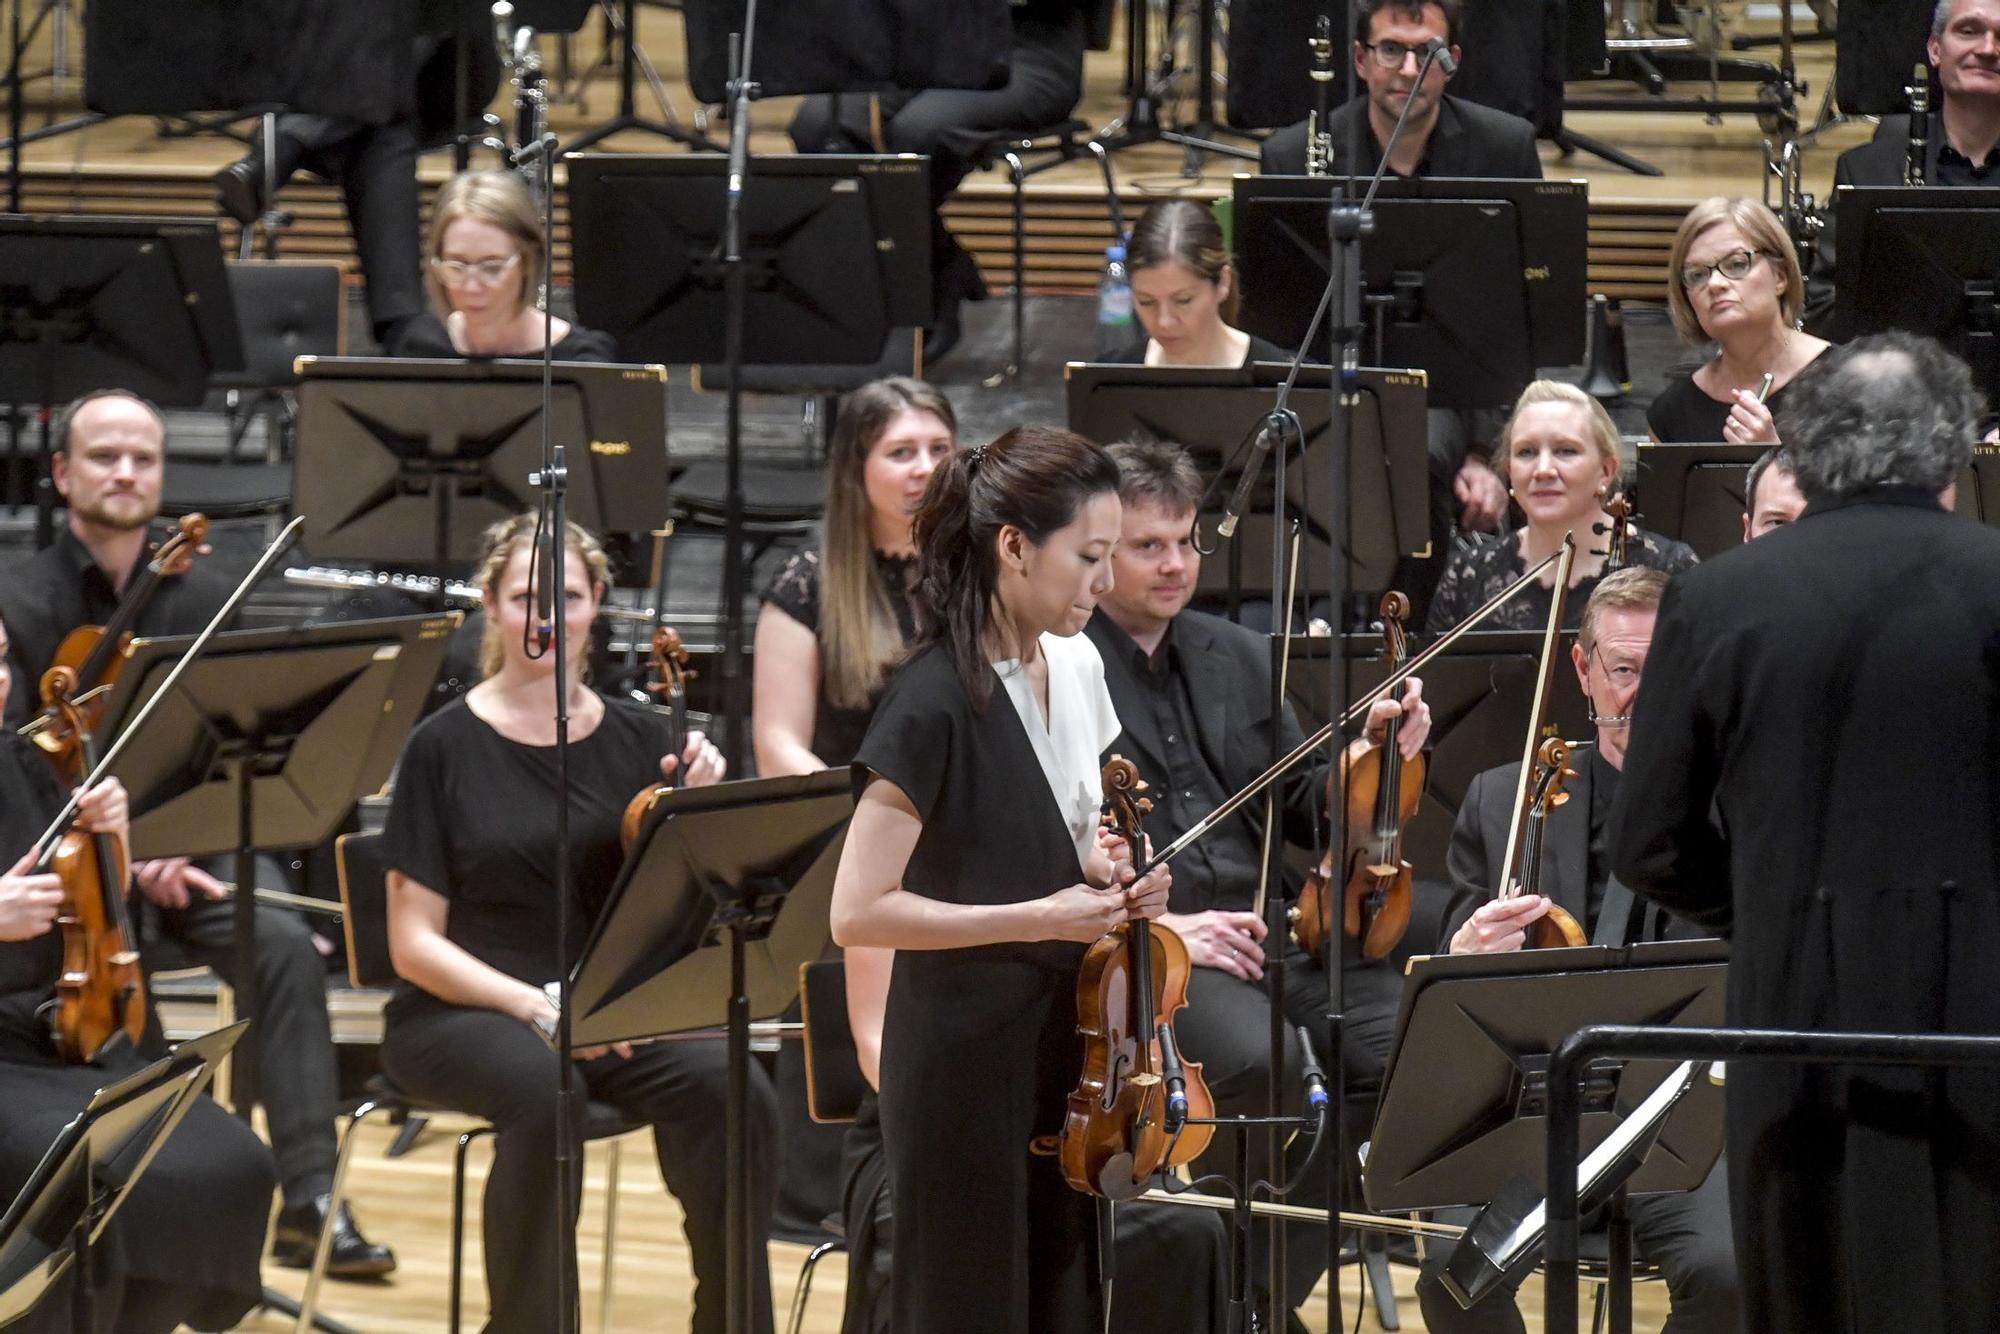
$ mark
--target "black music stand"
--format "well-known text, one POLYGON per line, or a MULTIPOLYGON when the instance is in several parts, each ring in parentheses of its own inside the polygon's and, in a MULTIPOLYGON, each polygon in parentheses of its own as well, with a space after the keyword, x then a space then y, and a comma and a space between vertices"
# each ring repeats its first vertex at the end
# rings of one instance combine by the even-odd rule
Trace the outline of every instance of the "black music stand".
POLYGON ((2000 188, 1842 187, 1835 191, 1834 211, 1837 225, 1835 335, 1840 341, 1893 328, 1935 337, 1966 361, 1979 388, 1990 398, 2000 391, 2000 260, 2000 188))
MULTIPOLYGON (((1526 293, 1529 340, 1535 366, 1562 366, 1583 362, 1587 344, 1589 199, 1586 180, 1385 177, 1377 200, 1484 200, 1512 207, 1526 293)), ((1245 232, 1240 223, 1236 251, 1246 277, 1244 327, 1294 347, 1309 321, 1316 293, 1324 284, 1328 251, 1324 212, 1348 183, 1345 177, 1242 176, 1235 181, 1235 208, 1248 211, 1254 220, 1245 232), (1248 322, 1268 318, 1293 330, 1288 341, 1248 322), (1303 285, 1295 291, 1284 288, 1295 276, 1303 285)), ((1362 243, 1364 249, 1391 243, 1383 233, 1396 231, 1396 216, 1385 215, 1386 223, 1362 243)), ((1366 177, 1352 178, 1356 195, 1366 192, 1366 177)), ((1388 364, 1421 364, 1393 357, 1388 364)), ((1494 278, 1503 277, 1494 258, 1494 278)))
MULTIPOLYGON (((866 365, 881 360, 891 329, 925 326, 930 320, 928 159, 907 155, 759 155, 743 193, 744 246, 748 294, 743 340, 750 365, 866 365)), ((574 299, 580 321, 614 335, 625 354, 671 364, 724 362, 725 271, 721 256, 727 157, 720 154, 587 154, 567 158, 575 273, 574 299)))
MULTIPOLYGON (((1450 836, 1466 791, 1477 774, 1520 759, 1521 725, 1534 696, 1543 634, 1523 631, 1472 631, 1462 636, 1422 672, 1424 695, 1433 717, 1424 794, 1417 814, 1404 828, 1405 857, 1428 878, 1443 879, 1450 836)), ((1308 735, 1325 723, 1326 656, 1334 651, 1332 638, 1296 636, 1291 639, 1290 701, 1308 735)), ((1566 650, 1557 669, 1560 677, 1548 697, 1549 721, 1568 738, 1593 736, 1583 696, 1573 685, 1566 650)), ((1373 688, 1389 675, 1380 634, 1351 633, 1342 637, 1352 690, 1358 695, 1373 688)))
MULTIPOLYGON (((150 719, 145 744, 130 748, 113 768, 131 795, 134 857, 236 855, 235 917, 239 1012, 251 1019, 258 1013, 254 923, 255 853, 315 846, 336 833, 359 799, 381 789, 427 697, 460 614, 450 613, 289 629, 219 633, 150 719)), ((99 739, 117 735, 127 720, 152 697, 193 639, 137 639, 103 711, 99 739)), ((238 1114, 247 1118, 257 1095, 254 1049, 245 1047, 234 1067, 231 1096, 238 1114)))
MULTIPOLYGON (((1700 940, 1419 958, 1411 961, 1363 1178, 1366 1199, 1380 1213, 1489 1203, 1518 1178, 1544 1192, 1548 1056, 1576 1027, 1601 1022, 1706 1026, 1723 1022, 1727 951, 1725 942, 1700 940)), ((1704 1083, 1677 1106, 1646 1161, 1627 1183, 1632 1192, 1692 1190, 1703 1182, 1722 1149, 1721 1091, 1704 1083)), ((1600 1062, 1586 1087, 1582 1143, 1593 1147, 1672 1072, 1673 1061, 1600 1062)))
POLYGON ((729 1327, 735 1332, 749 1329, 750 1183, 747 1116, 750 1019, 779 1015, 797 997, 800 966, 827 953, 833 882, 853 805, 851 777, 844 768, 807 775, 733 782, 670 792, 646 817, 571 977, 571 1042, 589 1046, 727 1025, 729 1062, 727 1110, 729 1327))
POLYGON ((68 1276, 71 1284, 71 1329, 95 1330, 92 1249, 161 1146, 212 1079, 215 1064, 234 1047, 248 1023, 239 1022, 176 1047, 168 1057, 145 1066, 99 1090, 58 1137, 0 1220, 0 1328, 30 1313, 68 1276))
MULTIPOLYGON (((1201 369, 1074 363, 1065 366, 1069 429, 1102 442, 1144 439, 1170 440, 1187 448, 1206 475, 1219 471, 1275 404, 1289 367, 1267 362, 1238 369, 1201 369)), ((1386 590, 1400 557, 1425 555, 1430 547, 1426 377, 1423 372, 1364 368, 1356 373, 1361 400, 1349 456, 1354 529, 1347 545, 1357 588, 1386 590)), ((1324 570, 1335 533, 1319 502, 1329 450, 1329 369, 1317 365, 1301 369, 1298 388, 1289 405, 1303 427, 1304 448, 1289 438, 1286 517, 1301 521, 1307 571, 1324 570)), ((1260 481, 1225 561, 1205 562, 1197 592, 1272 597, 1269 568, 1245 561, 1245 551, 1269 549, 1275 508, 1271 482, 1260 481)), ((1238 472, 1232 468, 1209 492, 1216 499, 1234 492, 1238 472)), ((1213 532, 1220 510, 1202 515, 1205 532, 1213 532)))
MULTIPOLYGON (((1432 376, 1434 407, 1479 408, 1511 403, 1536 372, 1523 259, 1522 220, 1508 199, 1378 198, 1374 229, 1359 242, 1358 291, 1361 360, 1371 364, 1421 367, 1432 376)), ((1309 325, 1332 262, 1326 231, 1328 199, 1266 198, 1254 192, 1254 178, 1239 178, 1235 214, 1235 243, 1247 295, 1239 321, 1246 330, 1285 346, 1298 347, 1309 325)))
POLYGON ((1771 447, 1763 444, 1643 442, 1638 448, 1634 492, 1635 512, 1642 514, 1648 530, 1688 543, 1704 561, 1742 543, 1748 468, 1771 447))
MULTIPOLYGON (((95 389, 121 388, 168 406, 199 406, 214 372, 242 370, 243 355, 215 220, 0 214, 0 305, 8 314, 0 324, 0 402, 54 407, 95 389)), ((38 546, 53 541, 54 492, 47 465, 54 446, 45 417, 41 437, 41 472, 36 484, 38 546)), ((18 440, 11 440, 7 496, 18 504, 11 479, 20 462, 18 440)))
MULTIPOLYGON (((300 359, 298 442, 293 482, 294 510, 308 516, 302 539, 315 557, 449 564, 477 559, 484 527, 530 510, 535 496, 529 478, 541 468, 541 362, 308 357, 300 359)), ((597 532, 642 532, 658 528, 667 514, 666 371, 662 365, 553 364, 550 431, 568 445, 571 515, 597 532)))

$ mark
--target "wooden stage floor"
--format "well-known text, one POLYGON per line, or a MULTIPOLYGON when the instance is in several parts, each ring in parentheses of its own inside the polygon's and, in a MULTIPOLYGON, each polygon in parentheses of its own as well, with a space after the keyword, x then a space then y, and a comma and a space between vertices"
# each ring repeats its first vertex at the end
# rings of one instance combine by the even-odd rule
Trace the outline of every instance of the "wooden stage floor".
MULTIPOLYGON (((371 1237, 395 1247, 401 1268, 381 1283, 328 1283, 323 1289, 322 1312, 368 1334, 432 1334, 446 1328, 452 1135, 434 1129, 402 1160, 383 1157, 392 1134, 385 1126, 365 1126, 350 1172, 351 1194, 361 1224, 371 1237)), ((612 1329, 620 1334, 686 1331, 692 1278, 678 1207, 659 1182, 650 1137, 635 1134, 622 1142, 612 1329)), ((588 1154, 579 1246, 585 1331, 598 1329, 606 1150, 594 1144, 588 1154)), ((845 1255, 835 1253, 818 1265, 803 1330, 808 1334, 839 1334, 846 1270, 845 1255)), ((485 1310, 479 1238, 479 1199, 490 1149, 476 1146, 471 1155, 475 1179, 469 1192, 466 1328, 477 1330, 485 1310)), ((807 1246, 775 1241, 769 1251, 780 1334, 807 1246)), ((1414 1294, 1415 1270, 1398 1265, 1393 1271, 1402 1328, 1412 1334, 1425 1328, 1414 1294)), ((1662 1286, 1647 1282, 1634 1289, 1635 1328, 1657 1328, 1667 1312, 1662 1286)), ((1358 1270, 1349 1265, 1341 1274, 1342 1327, 1353 1328, 1358 1270)), ((1541 1279, 1535 1276, 1522 1289, 1520 1307, 1531 1329, 1540 1327, 1541 1279)), ((265 1280, 275 1289, 296 1296, 301 1288, 301 1273, 266 1263, 265 1280)), ((292 1322, 270 1311, 254 1315, 237 1328, 267 1334, 291 1330, 292 1322)), ((1326 1334, 1324 1283, 1305 1312, 1307 1328, 1326 1334)), ((1362 1329, 1377 1330, 1372 1311, 1363 1317, 1362 1329)), ((1588 1313, 1589 1290, 1581 1298, 1588 1313)))

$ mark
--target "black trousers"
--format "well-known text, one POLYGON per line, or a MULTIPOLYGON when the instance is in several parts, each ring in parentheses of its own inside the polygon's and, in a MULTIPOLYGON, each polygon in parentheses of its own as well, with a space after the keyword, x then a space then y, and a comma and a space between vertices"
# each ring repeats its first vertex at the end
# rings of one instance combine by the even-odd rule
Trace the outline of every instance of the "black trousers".
MULTIPOLYGON (((287 113, 276 117, 276 182, 280 184, 301 167, 341 187, 351 230, 362 269, 373 336, 392 355, 398 330, 426 310, 419 231, 419 195, 415 169, 419 145, 415 121, 406 117, 378 127, 326 116, 287 113)), ((261 163, 261 143, 252 154, 261 163)))
MULTIPOLYGON (((559 1070, 557 1054, 528 1026, 496 1011, 449 1006, 426 998, 414 1004, 399 1000, 389 1013, 382 1052, 383 1069, 417 1097, 484 1117, 496 1126, 494 1159, 485 1194, 484 1245, 490 1309, 487 1334, 542 1334, 558 1325, 558 1295, 555 1140, 559 1070)), ((721 1334, 726 1325, 726 1049, 721 1040, 642 1045, 629 1060, 612 1054, 578 1065, 579 1091, 652 1125, 663 1180, 682 1205, 695 1280, 692 1327, 696 1334, 721 1334)), ((759 1064, 750 1070, 753 1235, 751 1288, 757 1302, 752 1331, 771 1331, 770 1284, 766 1247, 775 1182, 778 1138, 776 1100, 759 1064)))
MULTIPOLYGON (((1270 1009, 1264 982, 1247 982, 1215 969, 1195 968, 1190 981, 1187 1007, 1176 1017, 1176 1035, 1184 1059, 1202 1062, 1204 1080, 1216 1100, 1218 1115, 1264 1115, 1271 1062, 1270 1009)), ((1370 1123, 1392 1039, 1401 979, 1385 965, 1349 966, 1343 977, 1346 1000, 1342 1060, 1344 1074, 1346 1139, 1350 1152, 1370 1123)), ((1284 1014, 1288 1026, 1306 1026, 1323 1069, 1332 1070, 1332 1056, 1324 1036, 1328 978, 1325 967, 1294 947, 1285 954, 1284 1014)), ((1285 1224, 1287 1310, 1303 1304, 1325 1270, 1326 1235, 1317 1225, 1285 1224)), ((1234 1132, 1220 1131, 1198 1167, 1201 1172, 1234 1173, 1234 1132)), ((1326 1207, 1325 1177, 1317 1162, 1286 1202, 1311 1207, 1326 1207)), ((1252 1257, 1253 1281, 1262 1289, 1269 1259, 1263 1253, 1267 1231, 1261 1225, 1255 1232, 1257 1251, 1252 1257)), ((1271 1177, 1261 1134, 1256 1135, 1250 1160, 1254 1175, 1271 1177)), ((1297 1136, 1287 1153, 1286 1170, 1296 1169, 1310 1148, 1307 1136, 1297 1136)), ((1294 1085, 1281 1111, 1301 1108, 1295 1051, 1286 1064, 1294 1085)))
POLYGON ((1085 32, 1081 11, 1057 22, 1015 17, 1009 81, 994 90, 928 89, 877 94, 815 95, 804 98, 789 127, 799 152, 921 153, 931 157, 930 191, 933 208, 933 273, 941 275, 953 268, 962 250, 941 223, 941 207, 972 169, 977 150, 996 132, 1036 129, 1067 117, 1081 98, 1085 32))
MULTIPOLYGON (((1726 1160, 1720 1160, 1701 1186, 1693 1192, 1632 1197, 1627 1205, 1635 1256, 1659 1267, 1670 1296, 1670 1313, 1663 1334, 1736 1334, 1743 1328, 1729 1208, 1726 1160)), ((1497 1290, 1469 1310, 1460 1307, 1438 1280, 1451 1246, 1429 1246, 1417 1290, 1426 1327, 1436 1334, 1523 1334, 1524 1324, 1510 1289, 1497 1290)), ((1465 1210, 1439 1214, 1440 1221, 1470 1222, 1476 1211, 1465 1210)))
MULTIPOLYGON (((310 930, 298 912, 259 905, 254 912, 258 1007, 249 1037, 255 1045, 258 1096, 264 1106, 286 1207, 297 1207, 330 1190, 336 1156, 334 1124, 338 1098, 338 1076, 327 1005, 325 962, 312 944, 310 930)), ((197 900, 184 909, 155 911, 156 930, 186 959, 212 968, 233 986, 241 986, 236 950, 234 901, 197 900)), ((260 880, 273 873, 266 866, 260 880)), ((163 962, 156 953, 149 963, 163 962)))

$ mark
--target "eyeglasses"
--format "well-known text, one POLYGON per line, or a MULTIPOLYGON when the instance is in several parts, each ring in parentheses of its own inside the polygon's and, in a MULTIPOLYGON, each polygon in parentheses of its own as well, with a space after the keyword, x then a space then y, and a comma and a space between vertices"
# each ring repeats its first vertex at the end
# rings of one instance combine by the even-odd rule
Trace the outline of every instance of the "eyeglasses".
POLYGON ((1604 655, 1601 646, 1593 645, 1591 653, 1613 686, 1621 691, 1636 689, 1642 680, 1643 668, 1626 664, 1613 665, 1604 655))
POLYGON ((482 285, 491 286, 501 281, 518 263, 521 257, 518 253, 502 259, 495 259, 473 262, 437 257, 430 258, 429 263, 439 279, 447 285, 457 286, 476 281, 482 285))
POLYGON ((1714 273, 1718 272, 1731 281, 1740 280, 1749 274, 1760 258, 1764 257, 1763 252, 1746 249, 1738 249, 1723 256, 1712 265, 1686 265, 1680 269, 1679 278, 1684 289, 1692 290, 1707 284, 1714 273))
POLYGON ((1414 56, 1421 65, 1424 55, 1424 47, 1408 45, 1397 41, 1383 41, 1375 43, 1359 43, 1362 47, 1371 53, 1376 64, 1383 68, 1392 70, 1401 68, 1407 59, 1414 56))

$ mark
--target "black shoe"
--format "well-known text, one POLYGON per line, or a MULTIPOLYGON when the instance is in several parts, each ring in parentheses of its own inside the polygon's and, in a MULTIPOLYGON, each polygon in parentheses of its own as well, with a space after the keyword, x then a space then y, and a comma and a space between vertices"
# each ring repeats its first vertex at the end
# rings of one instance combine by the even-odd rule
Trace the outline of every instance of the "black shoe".
POLYGON ((217 205, 220 212, 244 226, 254 225, 259 215, 261 172, 252 158, 246 158, 221 169, 214 178, 217 205))
POLYGON ((960 298, 952 297, 938 305, 934 313, 933 323, 925 329, 923 339, 923 358, 926 373, 930 367, 943 359, 960 341, 962 334, 960 298))
MULTIPOLYGON (((395 1255, 388 1247, 370 1242, 358 1229, 345 1201, 331 1222, 333 1236, 326 1273, 333 1278, 370 1278, 386 1275, 398 1267, 395 1255)), ((273 1235, 273 1258, 284 1267, 303 1269, 311 1267, 322 1226, 326 1224, 330 1196, 322 1194, 305 1206, 283 1209, 278 1216, 273 1235)))

